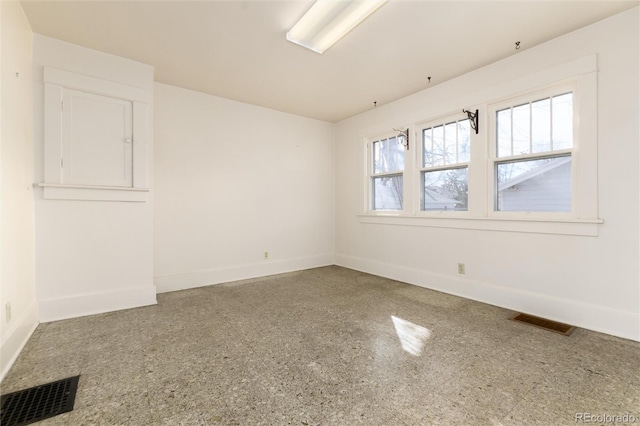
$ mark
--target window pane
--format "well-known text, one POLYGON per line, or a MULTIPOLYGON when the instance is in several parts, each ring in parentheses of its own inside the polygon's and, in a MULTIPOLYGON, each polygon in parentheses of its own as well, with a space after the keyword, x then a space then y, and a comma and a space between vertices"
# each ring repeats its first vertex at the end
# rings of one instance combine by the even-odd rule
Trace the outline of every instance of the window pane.
POLYGON ((468 119, 458 122, 458 162, 462 163, 470 161, 470 144, 471 132, 470 123, 468 119))
POLYGON ((496 111, 496 133, 497 157, 517 156, 535 153, 542 153, 573 148, 573 93, 567 93, 560 95, 538 100, 529 104, 525 104, 502 110, 496 111))
POLYGON ((432 151, 432 129, 428 128, 423 130, 423 160, 422 165, 423 167, 431 165, 433 160, 432 151))
POLYGON ((564 156, 536 160, 496 163, 497 187, 496 211, 532 211, 565 212, 571 211, 571 195, 572 191, 571 176, 571 156, 564 156))
POLYGON ((397 167, 393 170, 404 170, 405 153, 405 149, 406 141, 404 136, 400 136, 396 138, 395 149, 394 147, 396 157, 396 161, 395 166, 397 167))
POLYGON ((469 119, 453 122, 423 130, 423 158, 422 167, 430 167, 463 163, 470 161, 470 133, 471 129, 469 119))
POLYGON ((530 154, 530 104, 524 104, 513 108, 513 155, 530 154))
POLYGON ((423 193, 422 211, 467 211, 468 199, 468 167, 422 173, 423 193))
POLYGON ((373 210, 402 210, 403 198, 402 200, 403 180, 402 175, 392 175, 394 176, 374 177, 373 180, 373 210))
POLYGON ((433 128, 433 140, 432 161, 431 165, 433 166, 444 165, 444 126, 438 126, 433 128))
POLYGON ((496 124, 497 132, 498 157, 512 156, 511 141, 511 108, 499 111, 496 113, 497 126, 496 124))
POLYGON ((392 138, 380 140, 373 143, 373 173, 380 173, 404 170, 404 140, 401 138, 392 137, 392 138))
POLYGON ((449 123, 445 125, 444 133, 445 137, 444 139, 445 143, 445 151, 444 164, 447 165, 455 164, 457 161, 457 127, 455 122, 453 123, 449 123))
POLYGON ((383 145, 382 141, 377 141, 372 144, 373 158, 373 173, 378 173, 380 172, 382 168, 381 161, 382 156, 380 151, 381 151, 383 145))
POLYGON ((546 152, 551 150, 551 100, 549 98, 531 103, 532 113, 532 127, 531 131, 532 135, 532 149, 533 153, 546 152))
POLYGON ((569 149, 573 147, 573 97, 572 93, 562 95, 553 97, 552 101, 553 115, 553 150, 569 149))

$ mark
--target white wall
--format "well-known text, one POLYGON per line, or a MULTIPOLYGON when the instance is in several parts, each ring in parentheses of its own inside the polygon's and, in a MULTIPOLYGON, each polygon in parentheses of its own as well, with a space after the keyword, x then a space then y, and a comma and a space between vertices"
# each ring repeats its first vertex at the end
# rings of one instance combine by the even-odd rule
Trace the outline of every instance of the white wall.
MULTIPOLYGON (((121 309, 155 303, 155 289, 153 282, 153 191, 147 202, 43 200, 42 189, 37 189, 35 204, 36 232, 36 288, 42 322, 121 309)), ((148 110, 152 113, 153 67, 39 35, 35 33, 33 43, 35 118, 35 182, 43 183, 43 65, 145 89, 149 94, 148 110)), ((149 114, 147 143, 150 162, 152 158, 152 114, 149 114)), ((151 167, 148 167, 149 180, 152 184, 151 167)))
POLYGON ((301 117, 162 84, 155 84, 155 262, 155 282, 160 292, 332 264, 334 259, 333 124, 301 117), (269 251, 269 260, 264 259, 264 251, 269 251))
POLYGON ((32 33, 20 3, 3 1, 0 5, 1 27, 1 70, 0 91, 2 95, 1 116, 0 179, 1 203, 0 208, 1 258, 0 271, 0 380, 2 379, 37 325, 37 311, 34 282, 34 222, 32 181, 33 177, 33 96, 31 80, 32 33), (11 319, 7 318, 6 305, 10 303, 11 319))
POLYGON ((501 306, 640 341, 639 288, 639 130, 639 53, 638 8, 629 11, 530 49, 518 53, 509 58, 387 105, 338 123, 336 133, 336 260, 339 264, 501 306), (597 237, 388 225, 364 223, 355 215, 362 213, 364 180, 363 136, 369 128, 384 126, 390 131, 394 127, 451 113, 485 101, 495 86, 595 53, 598 58, 598 160, 599 216, 606 221, 599 228, 597 237), (457 275, 457 262, 466 262, 466 276, 457 275))

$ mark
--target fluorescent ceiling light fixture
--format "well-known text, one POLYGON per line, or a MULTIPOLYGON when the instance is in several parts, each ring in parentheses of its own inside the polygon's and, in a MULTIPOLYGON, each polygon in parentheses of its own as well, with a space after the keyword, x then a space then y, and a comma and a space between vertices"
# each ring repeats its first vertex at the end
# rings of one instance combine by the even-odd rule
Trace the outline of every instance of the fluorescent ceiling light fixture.
POLYGON ((359 24, 372 13, 384 4, 388 0, 317 0, 305 14, 286 35, 287 40, 321 54, 359 24))

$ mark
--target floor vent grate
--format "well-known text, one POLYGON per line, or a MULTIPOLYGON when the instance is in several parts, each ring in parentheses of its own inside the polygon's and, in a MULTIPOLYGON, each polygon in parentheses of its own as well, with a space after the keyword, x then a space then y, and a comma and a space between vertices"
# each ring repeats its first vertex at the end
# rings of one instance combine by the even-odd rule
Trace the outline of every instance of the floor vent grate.
POLYGON ((1 396, 0 424, 4 426, 9 426, 26 425, 73 410, 74 403, 80 375, 33 387, 1 396))
POLYGON ((550 331, 566 335, 570 335, 576 327, 569 325, 538 317, 522 313, 518 313, 514 317, 510 318, 515 321, 521 322, 541 328, 550 331))

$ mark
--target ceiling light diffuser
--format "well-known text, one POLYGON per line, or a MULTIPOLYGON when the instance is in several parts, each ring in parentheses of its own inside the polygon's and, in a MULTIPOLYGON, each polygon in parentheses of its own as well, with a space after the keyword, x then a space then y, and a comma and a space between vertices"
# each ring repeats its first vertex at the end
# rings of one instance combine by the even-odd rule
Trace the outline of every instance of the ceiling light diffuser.
POLYGON ((287 40, 321 54, 359 24, 388 0, 317 0, 286 35, 287 40))

